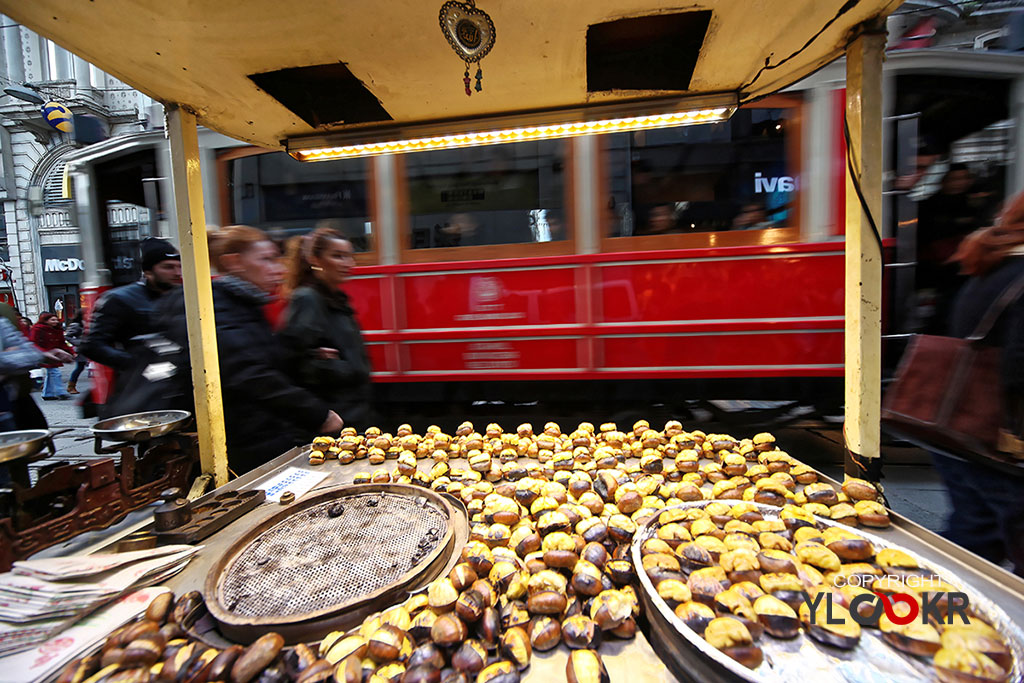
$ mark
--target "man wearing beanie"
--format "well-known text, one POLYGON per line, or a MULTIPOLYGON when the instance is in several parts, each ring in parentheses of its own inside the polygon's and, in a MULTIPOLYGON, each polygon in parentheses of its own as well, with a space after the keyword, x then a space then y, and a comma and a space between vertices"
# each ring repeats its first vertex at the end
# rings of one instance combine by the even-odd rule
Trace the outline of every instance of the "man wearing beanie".
MULTIPOLYGON (((158 299, 182 284, 180 253, 166 240, 151 238, 143 241, 141 247, 141 265, 143 277, 140 281, 109 291, 101 297, 92 313, 87 332, 80 345, 79 352, 92 361, 111 367, 115 374, 113 387, 106 400, 110 404, 119 392, 119 378, 127 375, 138 360, 137 346, 139 337, 153 332, 152 312, 158 299)), ((108 417, 100 405, 100 417, 108 417)))

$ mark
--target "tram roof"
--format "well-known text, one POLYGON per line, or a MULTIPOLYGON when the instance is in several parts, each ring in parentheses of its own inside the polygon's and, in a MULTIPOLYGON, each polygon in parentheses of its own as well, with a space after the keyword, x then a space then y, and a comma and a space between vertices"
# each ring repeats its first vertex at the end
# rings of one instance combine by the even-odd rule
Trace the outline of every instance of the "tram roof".
MULTIPOLYGON (((287 148, 289 140, 340 133, 360 139, 427 130, 454 132, 473 130, 473 122, 500 116, 528 123, 602 109, 622 115, 686 109, 710 103, 733 103, 768 94, 799 80, 842 54, 857 25, 892 12, 903 0, 705 0, 677 5, 643 0, 477 0, 476 6, 492 17, 496 38, 493 51, 482 60, 483 90, 467 97, 463 89, 464 64, 448 45, 439 27, 440 0, 348 0, 337 2, 246 0, 168 2, 161 0, 0 0, 0 11, 157 100, 189 107, 203 125, 240 140, 271 148, 287 148), (629 53, 640 61, 669 54, 685 63, 687 49, 694 69, 684 89, 619 88, 588 91, 588 80, 618 83, 630 72, 629 53), (610 21, 662 14, 653 33, 610 21), (322 68, 258 76, 307 66, 322 68), (598 24, 608 29, 601 33, 587 31, 598 24), (377 100, 386 118, 374 109, 377 100)), ((685 79, 674 72, 652 74, 655 82, 685 79)), ((648 71, 666 71, 658 59, 648 71)))

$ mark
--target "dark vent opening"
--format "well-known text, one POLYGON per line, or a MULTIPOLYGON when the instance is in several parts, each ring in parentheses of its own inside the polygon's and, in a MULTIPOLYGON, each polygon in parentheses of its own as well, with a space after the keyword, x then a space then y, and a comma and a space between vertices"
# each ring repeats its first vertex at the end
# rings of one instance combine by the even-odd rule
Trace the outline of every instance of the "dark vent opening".
POLYGON ((696 11, 623 19, 590 26, 587 32, 587 89, 591 92, 613 90, 687 90, 708 28, 712 12, 708 10, 696 11))
POLYGON ((310 125, 316 127, 331 124, 349 124, 388 121, 393 120, 374 95, 341 62, 313 66, 290 68, 271 72, 248 75, 254 83, 310 125))

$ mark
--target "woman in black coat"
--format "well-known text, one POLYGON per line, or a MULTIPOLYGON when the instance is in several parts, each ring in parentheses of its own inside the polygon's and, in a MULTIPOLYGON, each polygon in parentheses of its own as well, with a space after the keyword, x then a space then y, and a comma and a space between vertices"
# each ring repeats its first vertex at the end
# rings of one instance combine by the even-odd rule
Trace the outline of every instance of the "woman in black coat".
MULTIPOLYGON (((339 432, 343 424, 338 415, 323 401, 294 382, 287 372, 284 352, 275 338, 263 309, 280 285, 284 270, 278 248, 261 230, 246 226, 230 226, 211 235, 210 251, 211 263, 221 275, 212 284, 229 467, 239 474, 259 466, 297 445, 308 443, 317 435, 339 432)), ((188 348, 186 317, 183 296, 178 292, 161 303, 157 318, 158 329, 184 349, 188 348)))
MULTIPOLYGON (((980 457, 969 462, 933 453, 935 465, 948 490, 952 508, 944 533, 947 538, 995 563, 1009 561, 1017 574, 1024 576, 1024 477, 990 466, 980 457)), ((976 232, 966 237, 954 259, 960 261, 963 272, 970 277, 956 298, 950 323, 951 336, 966 338, 972 334, 985 314, 1004 291, 1024 276, 1024 193, 1015 197, 994 226, 976 232)), ((1020 297, 1003 312, 987 340, 1001 349, 1001 386, 992 390, 1002 392, 1009 413, 1003 416, 1003 428, 1020 435, 1024 415, 1024 297, 1020 297)))
POLYGON ((279 337, 288 354, 288 366, 299 384, 310 391, 341 415, 347 424, 361 429, 370 426, 370 365, 355 314, 341 285, 347 280, 354 263, 352 244, 339 233, 329 228, 319 228, 303 238, 292 250, 285 290, 290 293, 289 303, 279 337))

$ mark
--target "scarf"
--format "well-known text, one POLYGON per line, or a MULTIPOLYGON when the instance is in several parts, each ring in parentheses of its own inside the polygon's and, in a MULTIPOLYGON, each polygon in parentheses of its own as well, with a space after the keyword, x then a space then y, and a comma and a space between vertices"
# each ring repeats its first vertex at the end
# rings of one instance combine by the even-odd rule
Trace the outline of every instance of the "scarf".
POLYGON ((234 295, 242 299, 261 306, 271 303, 274 297, 248 281, 232 275, 225 275, 217 278, 216 283, 234 295))

